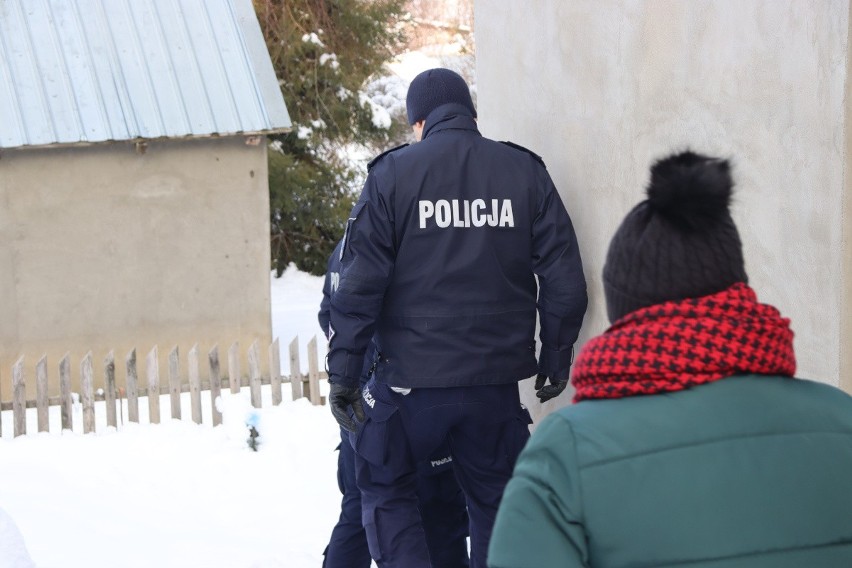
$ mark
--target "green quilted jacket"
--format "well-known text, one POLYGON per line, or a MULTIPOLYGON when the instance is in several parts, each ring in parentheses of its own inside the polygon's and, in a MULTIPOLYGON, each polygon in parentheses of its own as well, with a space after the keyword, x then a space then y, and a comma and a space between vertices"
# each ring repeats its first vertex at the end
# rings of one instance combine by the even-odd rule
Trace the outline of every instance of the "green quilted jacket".
POLYGON ((609 400, 583 401, 548 416, 537 429, 521 455, 501 503, 490 544, 488 564, 491 568, 561 567, 624 568, 676 567, 693 568, 815 568, 852 568, 852 398, 834 387, 799 379, 748 375, 731 377, 680 392, 609 400))

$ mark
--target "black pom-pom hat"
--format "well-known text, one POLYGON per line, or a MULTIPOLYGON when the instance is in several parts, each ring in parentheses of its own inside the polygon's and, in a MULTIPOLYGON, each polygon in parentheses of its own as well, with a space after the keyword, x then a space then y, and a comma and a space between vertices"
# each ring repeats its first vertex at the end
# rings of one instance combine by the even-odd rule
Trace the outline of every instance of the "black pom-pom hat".
POLYGON ((747 282, 740 237, 729 211, 733 187, 729 163, 725 160, 704 156, 688 150, 659 160, 652 165, 646 200, 638 204, 625 218, 611 241, 603 271, 603 281, 609 320, 614 322, 632 311, 663 302, 704 296, 721 291, 738 282, 747 282))

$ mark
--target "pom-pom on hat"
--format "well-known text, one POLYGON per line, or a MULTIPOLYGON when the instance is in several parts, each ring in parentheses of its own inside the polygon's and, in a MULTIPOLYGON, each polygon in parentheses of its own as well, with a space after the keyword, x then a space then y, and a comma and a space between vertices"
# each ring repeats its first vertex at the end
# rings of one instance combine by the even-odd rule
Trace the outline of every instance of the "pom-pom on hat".
POLYGON ((419 121, 424 120, 435 108, 448 103, 457 103, 466 107, 475 119, 477 114, 471 97, 469 87, 461 76, 453 71, 443 68, 434 68, 422 72, 413 79, 409 86, 406 99, 406 105, 409 125, 412 125, 419 121))
POLYGON ((625 218, 611 241, 603 271, 603 280, 609 320, 613 322, 640 308, 660 303, 704 296, 721 291, 738 282, 747 282, 740 237, 729 211, 733 185, 728 161, 686 151, 659 160, 652 165, 646 200, 638 204, 625 218))

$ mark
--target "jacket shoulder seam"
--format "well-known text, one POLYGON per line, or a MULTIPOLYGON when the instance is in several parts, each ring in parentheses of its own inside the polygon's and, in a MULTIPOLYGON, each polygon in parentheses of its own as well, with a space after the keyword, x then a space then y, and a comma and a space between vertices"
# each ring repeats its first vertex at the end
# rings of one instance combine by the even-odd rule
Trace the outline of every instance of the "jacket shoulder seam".
POLYGON ((406 143, 395 147, 385 151, 381 153, 372 159, 367 165, 367 170, 368 172, 380 161, 385 157, 390 154, 396 151, 406 147, 410 144, 406 143))
POLYGON ((579 469, 589 469, 636 458, 685 449, 709 445, 748 439, 795 436, 821 434, 848 436, 852 437, 852 431, 847 430, 839 431, 815 430, 813 431, 768 432, 722 437, 681 444, 675 444, 646 451, 636 452, 615 457, 602 459, 581 465, 579 469))
POLYGON ((542 157, 529 149, 518 144, 508 141, 499 141, 503 144, 515 149, 525 152, 531 156, 540 164, 546 169, 546 165, 542 157))

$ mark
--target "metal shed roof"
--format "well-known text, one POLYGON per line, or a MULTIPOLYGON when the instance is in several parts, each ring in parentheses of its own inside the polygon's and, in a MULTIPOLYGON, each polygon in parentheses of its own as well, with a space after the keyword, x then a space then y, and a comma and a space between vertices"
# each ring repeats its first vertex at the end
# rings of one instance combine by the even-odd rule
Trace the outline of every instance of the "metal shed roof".
POLYGON ((189 137, 287 130, 292 125, 250 0, 0 0, 0 148, 168 137, 189 137))

